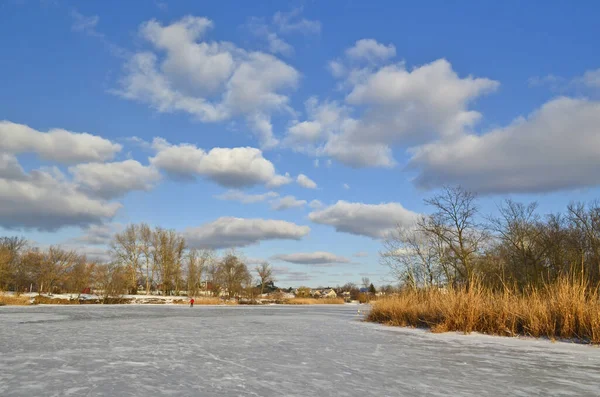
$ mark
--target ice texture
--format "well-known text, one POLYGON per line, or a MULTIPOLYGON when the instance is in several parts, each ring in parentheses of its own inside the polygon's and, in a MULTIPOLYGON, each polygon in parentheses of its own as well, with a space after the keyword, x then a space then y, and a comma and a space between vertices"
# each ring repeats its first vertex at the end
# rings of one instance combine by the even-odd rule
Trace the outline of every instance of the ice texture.
POLYGON ((389 327, 363 322, 357 310, 360 306, 345 305, 317 306, 198 307, 154 305, 83 305, 75 306, 0 307, 0 396, 320 396, 540 396, 600 396, 600 351, 597 347, 543 340, 495 337, 478 335, 435 334, 422 330, 389 327))

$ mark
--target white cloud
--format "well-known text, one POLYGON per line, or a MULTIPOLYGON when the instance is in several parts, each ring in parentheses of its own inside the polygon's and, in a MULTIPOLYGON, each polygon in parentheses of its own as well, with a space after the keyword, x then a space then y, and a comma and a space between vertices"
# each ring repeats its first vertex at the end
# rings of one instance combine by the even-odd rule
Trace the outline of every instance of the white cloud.
POLYGON ((0 152, 13 154, 34 153, 46 160, 66 164, 72 164, 89 161, 104 161, 112 159, 123 147, 101 137, 85 133, 76 133, 61 129, 51 129, 47 132, 41 132, 22 124, 18 124, 5 120, 0 122, 0 152))
POLYGON ((89 163, 76 165, 69 168, 69 172, 73 174, 74 181, 81 186, 94 195, 107 199, 120 197, 131 191, 146 191, 151 190, 160 179, 160 174, 157 169, 151 166, 144 166, 135 160, 127 160, 122 162, 102 163, 89 163))
POLYGON ((259 243, 262 241, 282 239, 293 240, 299 240, 309 234, 310 230, 309 226, 302 226, 289 222, 280 220, 252 219, 227 217, 223 217, 199 227, 186 229, 183 233, 190 247, 209 249, 215 249, 237 247, 243 247, 259 243))
POLYGON ((357 252, 354 254, 352 255, 355 257, 367 257, 369 256, 368 252, 360 251, 362 252, 357 252))
POLYGON ((351 188, 350 187, 349 184, 345 183, 341 186, 343 186, 343 188, 347 190, 351 188))
POLYGON ((273 17, 273 22, 281 32, 287 33, 292 32, 297 32, 305 34, 318 34, 321 30, 321 23, 318 21, 299 17, 302 13, 302 8, 297 8, 287 12, 277 12, 273 17))
POLYGON ((587 86, 591 88, 600 88, 600 67, 599 69, 593 70, 589 70, 585 72, 582 78, 582 82, 587 86))
POLYGON ((52 231, 69 226, 78 226, 83 227, 93 224, 99 224, 114 217, 121 205, 92 197, 80 191, 76 185, 66 180, 57 168, 47 170, 35 170, 15 178, 0 176, 0 226, 9 229, 33 229, 45 231, 52 231))
POLYGON ((276 32, 272 31, 262 18, 252 18, 248 24, 249 31, 254 35, 265 40, 267 45, 268 51, 274 54, 281 54, 285 56, 291 56, 294 52, 293 47, 279 36, 276 32))
POLYGON ((26 177, 25 173, 23 169, 16 158, 12 155, 5 153, 0 153, 0 178, 10 180, 20 180, 26 177))
MULTIPOLYGON (((346 50, 347 57, 354 60, 364 60, 371 63, 378 63, 389 59, 395 57, 396 53, 396 47, 392 44, 384 45, 372 39, 361 39, 356 42, 354 46, 346 50)), ((332 66, 332 70, 336 68, 332 66)))
POLYGON ((336 231, 376 238, 382 238, 395 229, 399 225, 411 225, 416 221, 418 214, 406 209, 399 203, 370 204, 358 203, 352 203, 344 201, 338 201, 337 203, 322 210, 309 213, 309 219, 316 223, 328 225, 335 227, 336 231))
POLYGON ((72 30, 79 32, 84 32, 90 35, 98 35, 95 29, 97 24, 98 24, 99 18, 97 15, 92 15, 94 16, 87 17, 81 14, 74 10, 70 12, 73 19, 72 30))
POLYGON ((289 196, 282 197, 276 200, 272 201, 271 209, 279 211, 287 209, 303 207, 307 204, 307 200, 297 200, 294 196, 288 195, 289 196))
POLYGON ((97 225, 91 225, 85 229, 82 235, 72 240, 73 243, 85 245, 108 245, 112 241, 113 237, 121 228, 121 224, 101 224, 97 225))
POLYGON ((237 201, 245 204, 261 202, 274 198, 279 196, 279 194, 272 191, 261 194, 247 194, 238 190, 231 190, 215 197, 221 200, 237 201))
POLYGON ((315 189, 317 188, 317 184, 312 180, 310 178, 303 174, 299 174, 296 181, 301 186, 308 189, 315 189))
POLYGON ((276 175, 267 183, 267 187, 279 187, 283 185, 288 184, 292 182, 292 179, 288 172, 283 175, 276 175))
POLYGON ((282 254, 273 256, 272 259, 277 260, 283 261, 296 264, 313 265, 320 265, 342 263, 348 263, 351 261, 344 257, 338 256, 332 253, 327 252, 317 251, 318 252, 304 253, 282 254))
POLYGON ((214 148, 207 152, 191 144, 172 145, 160 138, 155 138, 153 146, 157 152, 155 156, 150 159, 151 164, 175 177, 186 179, 192 179, 199 176, 209 179, 223 186, 237 188, 264 184, 275 187, 291 182, 289 175, 277 175, 273 164, 263 157, 261 150, 249 147, 229 148, 214 148))
MULTIPOLYGON (((378 67, 357 68, 351 66, 341 84, 343 89, 347 91, 344 104, 331 101, 320 103, 315 97, 307 101, 307 120, 297 121, 289 128, 284 142, 296 150, 319 156, 329 156, 351 167, 393 167, 396 163, 393 157, 393 148, 399 146, 404 148, 442 138, 455 137, 470 131, 482 115, 468 108, 477 97, 495 90, 498 86, 498 82, 485 78, 459 77, 447 60, 440 59, 409 70, 404 63, 394 63, 378 67)), ((378 43, 366 42, 360 48, 380 48, 378 43)), ((393 54, 389 47, 381 46, 389 52, 379 51, 383 54, 393 54)), ((358 54, 358 50, 354 47, 349 54, 358 54)))
POLYGON ((466 135, 451 141, 434 142, 416 149, 409 165, 419 171, 415 181, 418 186, 428 188, 449 184, 459 184, 468 189, 484 193, 541 192, 600 185, 600 102, 560 97, 550 101, 526 118, 519 118, 508 126, 495 129, 482 135, 466 135))
POLYGON ((165 27, 153 19, 141 25, 140 35, 153 46, 154 52, 140 52, 133 55, 125 66, 125 73, 121 81, 121 88, 117 93, 123 97, 148 104, 160 112, 184 111, 205 122, 215 122, 229 120, 238 117, 246 117, 251 128, 259 137, 264 147, 273 147, 277 142, 272 133, 270 114, 275 111, 289 111, 288 98, 282 92, 296 87, 300 74, 293 68, 270 54, 258 52, 249 52, 226 42, 211 42, 205 40, 206 32, 214 26, 211 20, 199 17, 187 16, 165 27))
POLYGON ((314 199, 309 203, 309 207, 313 209, 317 209, 322 208, 324 204, 320 201, 316 199, 314 199))
POLYGON ((315 159, 313 163, 315 168, 318 168, 319 166, 319 159, 315 159))

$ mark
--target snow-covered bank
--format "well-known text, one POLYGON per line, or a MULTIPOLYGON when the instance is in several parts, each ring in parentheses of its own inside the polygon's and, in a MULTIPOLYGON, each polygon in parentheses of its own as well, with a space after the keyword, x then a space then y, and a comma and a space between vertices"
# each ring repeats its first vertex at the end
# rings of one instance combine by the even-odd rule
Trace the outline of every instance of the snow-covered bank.
POLYGON ((61 395, 122 396, 174 395, 229 396, 387 396, 458 395, 463 396, 598 395, 600 380, 600 355, 597 348, 565 343, 474 335, 434 334, 420 330, 388 327, 360 321, 356 306, 342 305, 320 306, 262 306, 202 307, 139 305, 97 306, 92 308, 88 306, 37 306, 0 308, 0 396, 56 396, 61 395))

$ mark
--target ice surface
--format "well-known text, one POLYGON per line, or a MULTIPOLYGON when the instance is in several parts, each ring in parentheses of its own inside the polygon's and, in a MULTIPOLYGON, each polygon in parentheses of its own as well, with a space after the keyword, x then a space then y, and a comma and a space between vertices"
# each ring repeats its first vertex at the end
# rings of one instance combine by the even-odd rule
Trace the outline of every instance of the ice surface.
POLYGON ((560 395, 565 396, 600 396, 600 350, 594 347, 563 343, 472 335, 434 334, 419 330, 393 328, 361 322, 357 314, 357 306, 310 306, 210 307, 117 305, 0 307, 0 396, 351 396, 502 396, 560 395))

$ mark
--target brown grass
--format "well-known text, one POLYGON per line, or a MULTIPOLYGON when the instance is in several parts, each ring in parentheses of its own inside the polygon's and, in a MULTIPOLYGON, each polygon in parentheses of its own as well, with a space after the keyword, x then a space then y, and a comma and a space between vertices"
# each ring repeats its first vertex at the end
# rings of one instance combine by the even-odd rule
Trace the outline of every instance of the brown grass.
POLYGON ((310 298, 293 298, 289 299, 283 300, 283 304, 294 305, 307 305, 328 304, 345 304, 344 300, 341 298, 324 298, 320 299, 310 298))
POLYGON ((573 339, 600 345, 600 302, 597 288, 591 288, 585 283, 563 278, 554 283, 538 289, 531 288, 522 293, 508 287, 501 293, 494 293, 475 281, 469 290, 463 288, 444 291, 436 289, 407 291, 397 296, 383 299, 373 303, 373 307, 366 318, 370 321, 399 326, 409 326, 429 328, 434 332, 458 331, 468 333, 473 331, 488 334, 508 336, 522 335, 536 337, 573 339))
MULTIPOLYGON (((194 305, 236 305, 239 304, 235 301, 224 300, 218 297, 201 297, 197 298, 194 298, 194 305)), ((173 303, 176 304, 185 304, 189 305, 189 299, 185 300, 174 300, 173 303)))
POLYGON ((26 296, 20 296, 4 294, 0 293, 0 306, 8 305, 15 306, 21 306, 30 305, 30 298, 26 296))

